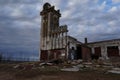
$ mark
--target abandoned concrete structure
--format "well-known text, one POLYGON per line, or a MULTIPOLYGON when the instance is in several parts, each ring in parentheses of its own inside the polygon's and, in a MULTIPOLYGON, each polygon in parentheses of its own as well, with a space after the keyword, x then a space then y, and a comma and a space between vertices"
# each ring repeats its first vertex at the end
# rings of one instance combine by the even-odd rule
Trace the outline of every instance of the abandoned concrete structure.
POLYGON ((81 42, 77 41, 78 40, 74 38, 67 35, 68 30, 67 29, 67 25, 65 25, 59 26, 59 19, 61 16, 60 12, 59 10, 55 10, 53 5, 52 7, 49 3, 45 3, 43 6, 43 10, 40 12, 41 18, 41 30, 40 37, 41 35, 40 40, 41 38, 40 46, 40 50, 41 52, 40 56, 40 60, 49 60, 56 59, 62 56, 63 57, 66 59, 68 59, 69 52, 72 47, 74 47, 76 52, 78 52, 77 55, 78 56, 77 59, 78 59, 82 58, 87 59, 85 55, 82 55, 86 53, 87 50, 88 54, 90 53, 90 48, 89 48, 85 46, 83 46, 81 42))
POLYGON ((71 49, 74 48, 75 50, 76 56, 75 60, 76 59, 91 60, 91 56, 94 55, 100 57, 105 60, 108 59, 113 56, 120 56, 120 39, 108 40, 104 41, 94 42, 89 43, 87 42, 87 38, 85 38, 85 43, 82 43, 76 39, 72 37, 67 35, 68 29, 67 30, 67 25, 64 25, 60 26, 59 23, 59 19, 61 16, 60 11, 54 9, 54 6, 52 6, 48 3, 46 3, 43 5, 43 9, 40 13, 41 17, 41 29, 40 38, 41 40, 40 45, 40 49, 41 53, 40 54, 40 60, 49 60, 56 59, 62 57, 65 59, 68 59, 71 49))
POLYGON ((96 42, 92 42, 87 44, 91 49, 92 53, 93 54, 104 59, 109 59, 111 57, 120 57, 120 39, 114 39, 112 40, 108 40, 96 42))
POLYGON ((59 10, 55 10, 53 5, 52 7, 49 3, 45 3, 43 6, 43 10, 40 12, 41 18, 41 36, 40 40, 41 38, 41 44, 40 42, 41 46, 40 45, 41 49, 41 60, 47 60, 51 59, 56 58, 60 55, 62 54, 60 53, 64 53, 65 56, 67 51, 66 50, 67 41, 66 39, 68 38, 64 38, 67 36, 68 29, 67 31, 67 25, 59 26, 59 19, 61 16, 60 12, 59 10))

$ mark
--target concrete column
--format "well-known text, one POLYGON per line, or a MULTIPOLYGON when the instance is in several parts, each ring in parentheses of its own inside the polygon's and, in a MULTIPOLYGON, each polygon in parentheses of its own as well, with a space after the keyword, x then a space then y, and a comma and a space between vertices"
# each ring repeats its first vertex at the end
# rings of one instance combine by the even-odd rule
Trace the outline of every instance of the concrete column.
POLYGON ((104 60, 110 59, 108 57, 107 51, 107 47, 106 46, 102 46, 101 49, 101 55, 104 60))
POLYGON ((55 47, 55 35, 53 33, 53 50, 55 47))
POLYGON ((46 47, 47 45, 47 50, 50 50, 51 46, 50 38, 51 40, 50 36, 50 32, 51 20, 50 22, 51 18, 51 13, 49 13, 48 16, 48 27, 47 31, 48 29, 47 34, 47 41, 46 45, 47 43, 46 47))
POLYGON ((59 35, 59 48, 61 48, 61 32, 59 35))
POLYGON ((60 47, 60 33, 58 33, 58 40, 57 45, 58 43, 58 50, 60 47))
POLYGON ((62 44, 61 42, 62 45, 62 49, 63 47, 63 38, 64 40, 63 35, 63 31, 62 34, 62 38, 61 36, 62 40, 62 44))
POLYGON ((41 46, 40 45, 41 48, 39 49, 43 50, 43 16, 41 16, 41 26, 40 39, 40 44, 41 46))
POLYGON ((54 49, 58 48, 57 47, 56 43, 57 37, 56 32, 54 35, 54 49))
POLYGON ((53 34, 51 34, 51 49, 53 49, 53 34))
POLYGON ((49 13, 48 16, 48 26, 47 24, 48 28, 47 31, 48 29, 48 36, 51 30, 50 28, 51 26, 51 13, 49 13))
POLYGON ((46 36, 44 39, 44 43, 45 47, 44 45, 45 49, 46 51, 47 49, 47 44, 46 46, 47 38, 46 36))
POLYGON ((120 45, 118 46, 119 52, 119 57, 120 55, 120 45))
POLYGON ((65 33, 63 33, 63 48, 65 48, 65 33))
POLYGON ((68 48, 67 41, 68 43, 67 38, 67 32, 65 32, 65 43, 66 55, 66 59, 68 59, 68 51, 67 46, 68 48))
POLYGON ((92 49, 92 54, 95 54, 95 51, 93 46, 92 49))
POLYGON ((49 60, 50 55, 50 51, 48 51, 48 55, 47 60, 49 60))
POLYGON ((57 43, 58 39, 58 34, 56 32, 56 38, 55 36, 56 40, 55 38, 56 42, 55 40, 56 44, 55 42, 56 46, 56 49, 58 49, 58 43, 57 45, 58 41, 57 43))
POLYGON ((52 35, 50 33, 49 39, 50 39, 49 43, 50 47, 50 51, 52 48, 52 35))

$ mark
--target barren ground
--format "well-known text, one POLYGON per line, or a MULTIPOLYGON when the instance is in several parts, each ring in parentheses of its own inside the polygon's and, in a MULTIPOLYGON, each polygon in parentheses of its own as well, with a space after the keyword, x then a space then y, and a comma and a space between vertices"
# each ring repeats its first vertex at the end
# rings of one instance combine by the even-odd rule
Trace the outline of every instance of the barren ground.
POLYGON ((48 67, 47 67, 43 69, 42 70, 37 68, 35 69, 29 69, 23 70, 19 69, 15 69, 12 67, 16 65, 17 64, 1 63, 0 64, 0 80, 120 80, 120 76, 119 74, 115 74, 107 73, 103 71, 99 70, 100 71, 91 70, 87 70, 75 72, 63 72, 59 70, 55 69, 57 70, 52 70, 52 68, 48 67))

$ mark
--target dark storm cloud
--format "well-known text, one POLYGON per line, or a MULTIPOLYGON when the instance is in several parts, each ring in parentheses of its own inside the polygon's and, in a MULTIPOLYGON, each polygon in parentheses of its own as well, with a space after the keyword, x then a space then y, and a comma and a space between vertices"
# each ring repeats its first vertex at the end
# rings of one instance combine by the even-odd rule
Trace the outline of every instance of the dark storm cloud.
POLYGON ((119 17, 120 9, 120 5, 118 5, 119 1, 117 0, 116 1, 112 0, 111 1, 107 0, 66 0, 68 1, 60 0, 0 0, 0 51, 19 53, 24 53, 27 55, 28 53, 28 55, 33 53, 38 56, 40 35, 40 18, 41 20, 39 13, 42 9, 43 4, 46 2, 48 2, 55 6, 55 9, 60 9, 61 14, 62 16, 60 20, 60 24, 67 24, 68 26, 69 31, 69 35, 71 35, 76 38, 80 40, 80 41, 84 41, 84 37, 88 37, 88 40, 91 41, 96 41, 100 40, 111 39, 120 38, 119 36, 120 28, 120 15, 119 17))
POLYGON ((69 34, 74 36, 81 41, 85 40, 84 39, 84 37, 88 37, 88 40, 91 41, 96 41, 108 39, 120 38, 119 34, 120 30, 120 27, 117 26, 120 26, 120 19, 118 15, 120 12, 120 6, 116 5, 112 6, 112 1, 108 1, 106 0, 106 1, 104 0, 100 2, 99 0, 94 0, 90 2, 89 0, 83 0, 85 1, 80 0, 75 0, 74 2, 70 2, 70 4, 66 6, 72 7, 71 9, 63 11, 63 15, 64 14, 61 22, 64 23, 68 23, 69 25, 69 32, 70 30, 69 34), (79 1, 81 2, 80 4, 79 1), (77 6, 80 5, 79 7, 77 6))
POLYGON ((43 1, 41 0, 37 1, 39 0, 0 0, 0 4, 4 5, 9 4, 34 4, 38 2, 43 1))
POLYGON ((22 57, 23 54, 25 57, 37 57, 37 59, 39 58, 38 55, 39 55, 40 35, 40 18, 39 14, 41 6, 41 0, 37 1, 39 0, 0 0, 0 52, 4 53, 4 55, 9 56, 15 56, 22 57))

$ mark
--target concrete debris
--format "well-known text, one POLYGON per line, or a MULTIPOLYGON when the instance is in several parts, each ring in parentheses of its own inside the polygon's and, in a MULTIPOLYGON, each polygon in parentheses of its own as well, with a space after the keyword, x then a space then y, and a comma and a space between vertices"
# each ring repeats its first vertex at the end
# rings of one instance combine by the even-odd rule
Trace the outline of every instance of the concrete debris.
POLYGON ((113 70, 120 71, 120 68, 112 68, 113 70))
POLYGON ((70 64, 74 64, 72 65, 80 64, 84 61, 82 60, 78 59, 80 60, 72 60, 74 61, 68 60, 67 63, 70 64))
POLYGON ((15 69, 24 69, 24 66, 19 64, 12 67, 15 69))
POLYGON ((92 66, 90 65, 84 65, 85 68, 92 68, 92 66))
POLYGON ((31 70, 32 69, 34 65, 32 64, 28 64, 24 66, 24 69, 27 70, 31 70))
POLYGON ((112 66, 112 63, 104 62, 103 65, 110 66, 112 66))
POLYGON ((101 67, 101 65, 95 65, 95 67, 101 67))
POLYGON ((57 59, 49 61, 49 63, 58 64, 56 65, 61 64, 64 62, 62 59, 61 59, 57 59))
POLYGON ((120 74, 120 68, 112 68, 112 70, 108 70, 109 73, 120 74))
POLYGON ((82 63, 84 61, 80 59, 75 62, 79 63, 82 63))
POLYGON ((40 67, 43 68, 45 68, 45 66, 40 67))
POLYGON ((50 63, 46 63, 45 62, 41 63, 38 65, 42 66, 46 65, 47 66, 52 66, 54 64, 50 63))
MULTIPOLYGON (((51 69, 55 70, 68 71, 76 72, 79 71, 93 70, 100 71, 104 71, 106 72, 107 70, 107 73, 111 73, 120 74, 120 67, 118 66, 113 65, 113 63, 109 62, 105 62, 101 60, 97 61, 96 59, 96 61, 88 62, 84 62, 81 60, 72 60, 74 61, 68 60, 69 61, 65 60, 67 61, 55 60, 51 60, 53 61, 41 62, 29 63, 25 64, 27 63, 23 64, 18 64, 12 67, 15 69, 23 70, 38 69, 45 70, 43 69, 53 70, 51 69)), ((120 65, 119 63, 116 64, 120 65)))
POLYGON ((74 61, 72 61, 71 64, 73 65, 78 64, 74 61))
POLYGON ((15 69, 19 67, 21 65, 16 65, 12 67, 15 68, 15 69))
POLYGON ((82 64, 88 65, 92 65, 92 63, 90 62, 85 62, 82 64))
POLYGON ((104 65, 101 67, 106 68, 113 68, 115 66, 108 66, 104 65))
POLYGON ((110 70, 108 71, 109 73, 120 74, 120 71, 110 70))
POLYGON ((77 67, 82 68, 85 66, 81 64, 78 64, 77 67))
POLYGON ((79 68, 73 67, 75 68, 64 68, 60 70, 62 71, 71 71, 75 72, 79 71, 79 68))

